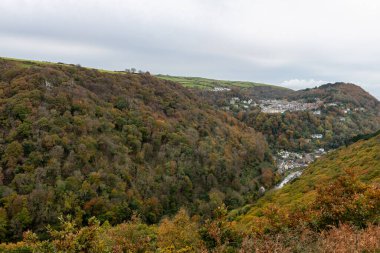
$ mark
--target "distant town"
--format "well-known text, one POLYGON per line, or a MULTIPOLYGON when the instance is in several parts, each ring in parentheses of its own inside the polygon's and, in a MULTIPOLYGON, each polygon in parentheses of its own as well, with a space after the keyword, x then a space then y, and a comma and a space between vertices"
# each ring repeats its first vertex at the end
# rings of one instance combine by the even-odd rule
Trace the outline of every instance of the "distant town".
POLYGON ((283 174, 290 170, 292 170, 305 167, 316 159, 320 157, 325 154, 326 154, 326 152, 324 148, 320 148, 311 153, 299 153, 287 151, 283 150, 277 153, 276 157, 277 171, 279 174, 283 174))
MULTIPOLYGON (((344 114, 348 114, 353 111, 358 112, 356 111, 364 112, 366 108, 347 108, 342 104, 337 102, 329 103, 325 103, 321 100, 319 98, 315 98, 315 102, 306 102, 299 100, 294 101, 270 99, 271 100, 259 100, 257 104, 253 99, 241 99, 238 97, 234 97, 229 100, 229 105, 224 107, 225 110, 236 109, 247 109, 253 107, 259 107, 263 113, 273 114, 289 112, 302 111, 312 111, 314 115, 321 115, 321 107, 339 107, 344 114)), ((220 88, 218 88, 218 91, 221 91, 220 88)))
MULTIPOLYGON (((288 183, 294 180, 300 176, 305 168, 316 159, 327 153, 323 148, 320 148, 311 153, 299 153, 287 151, 283 150, 277 153, 276 157, 277 173, 285 177, 283 179, 275 188, 277 189, 281 188, 288 183)), ((260 190, 265 192, 265 188, 260 190)))
MULTIPOLYGON (((343 114, 350 114, 353 112, 364 112, 366 108, 348 108, 343 104, 338 102, 334 102, 326 103, 318 98, 314 98, 314 102, 305 102, 302 100, 290 101, 283 99, 279 100, 275 99, 261 100, 255 101, 251 98, 247 98, 243 99, 238 97, 233 97, 228 100, 226 105, 221 108, 227 111, 232 110, 247 110, 251 108, 260 108, 262 113, 271 114, 281 114, 287 112, 305 111, 309 111, 318 116, 322 116, 322 109, 325 109, 329 107, 336 107, 340 109, 343 114)), ((310 135, 310 139, 322 139, 324 138, 323 134, 319 133, 314 133, 310 135)), ((211 91, 219 92, 228 91, 231 89, 223 87, 214 87, 211 91)), ((343 122, 347 120, 346 117, 339 116, 338 119, 343 122)))
POLYGON ((317 109, 323 105, 323 101, 317 99, 316 102, 312 103, 306 103, 298 101, 276 100, 260 100, 260 104, 259 105, 262 110, 263 113, 283 113, 287 111, 299 111, 312 110, 316 110, 314 114, 320 114, 320 111, 315 109, 317 109))

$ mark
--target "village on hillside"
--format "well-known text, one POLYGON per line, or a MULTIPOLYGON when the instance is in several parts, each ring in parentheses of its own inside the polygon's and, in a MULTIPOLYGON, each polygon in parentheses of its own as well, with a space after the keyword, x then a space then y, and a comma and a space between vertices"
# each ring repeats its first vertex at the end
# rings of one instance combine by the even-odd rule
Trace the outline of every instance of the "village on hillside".
POLYGON ((225 110, 242 109, 246 109, 254 107, 259 107, 263 113, 273 114, 289 112, 302 111, 312 111, 314 115, 321 115, 321 108, 326 107, 324 108, 333 107, 337 107, 342 110, 343 114, 348 114, 353 111, 357 112, 358 111, 362 112, 366 110, 362 107, 358 108, 349 108, 342 104, 338 102, 326 103, 318 98, 314 98, 315 102, 305 102, 301 100, 289 101, 284 99, 278 100, 277 99, 259 100, 257 104, 253 99, 241 99, 238 97, 232 97, 229 101, 228 106, 223 107, 225 110))
MULTIPOLYGON (((361 107, 353 107, 351 108, 344 104, 339 102, 332 102, 326 103, 319 98, 309 99, 309 101, 315 101, 313 102, 306 102, 302 100, 289 101, 284 99, 276 99, 258 100, 256 101, 249 97, 244 99, 237 97, 233 97, 228 100, 226 105, 221 108, 227 111, 247 111, 251 109, 259 109, 262 113, 269 114, 282 114, 286 112, 309 111, 318 117, 321 117, 323 113, 326 109, 334 107, 341 111, 342 115, 338 117, 338 121, 344 122, 347 120, 347 116, 355 112, 363 112, 366 110, 361 107)), ((313 133, 308 137, 315 140, 322 139, 325 137, 322 133, 313 133)), ((223 91, 222 88, 218 88, 217 91, 223 91)))
POLYGON ((319 148, 310 153, 300 153, 283 150, 277 153, 276 157, 277 171, 279 174, 283 174, 290 170, 296 169, 299 168, 303 168, 307 166, 316 159, 320 157, 325 154, 326 154, 326 152, 324 148, 319 148))
MULTIPOLYGON (((283 150, 277 153, 275 158, 276 162, 277 169, 277 173, 282 176, 283 179, 281 181, 274 189, 280 189, 285 185, 299 177, 303 172, 306 167, 316 159, 327 153, 323 148, 319 148, 310 153, 299 153, 283 150)), ((265 192, 265 187, 261 191, 265 192)))
MULTIPOLYGON (((260 101, 259 105, 262 110, 263 113, 283 113, 286 111, 300 111, 311 110, 315 110, 323 105, 323 101, 317 99, 316 102, 312 103, 306 103, 299 101, 276 100, 260 100, 260 101)), ((320 115, 320 110, 319 113, 320 115)))
MULTIPOLYGON (((316 102, 307 102, 300 100, 290 101, 283 99, 279 100, 275 99, 260 100, 256 102, 251 98, 242 99, 238 97, 233 97, 228 100, 226 105, 221 108, 227 111, 232 110, 241 110, 245 111, 251 108, 260 108, 262 113, 273 114, 281 114, 286 112, 307 111, 311 111, 314 115, 318 116, 322 116, 322 108, 328 108, 335 107, 341 110, 342 114, 346 114, 348 115, 354 112, 364 112, 366 108, 360 107, 351 108, 346 105, 339 102, 334 102, 326 103, 318 98, 313 99, 316 102)), ((311 136, 314 139, 319 139, 324 137, 316 133, 315 135, 311 136)), ((346 117, 339 117, 340 122, 346 121, 346 117)), ((222 88, 214 88, 219 91, 223 91, 222 88)))

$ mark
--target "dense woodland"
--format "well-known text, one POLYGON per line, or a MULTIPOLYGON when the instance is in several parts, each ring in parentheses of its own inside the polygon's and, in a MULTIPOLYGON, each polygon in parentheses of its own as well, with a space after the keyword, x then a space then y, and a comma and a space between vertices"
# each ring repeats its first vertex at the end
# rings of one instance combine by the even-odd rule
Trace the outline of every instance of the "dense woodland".
POLYGON ((147 224, 157 223, 164 215, 174 214, 182 207, 186 207, 190 214, 197 214, 206 217, 211 215, 212 210, 223 203, 230 209, 255 200, 260 185, 271 186, 274 179, 272 158, 263 135, 246 126, 228 114, 216 110, 188 90, 175 83, 158 79, 148 74, 110 73, 68 65, 0 60, 0 188, 1 208, 0 237, 2 241, 20 239, 23 231, 30 229, 42 236, 47 235, 46 225, 56 226, 61 215, 70 215, 78 225, 86 225, 91 217, 95 217, 101 222, 107 221, 113 225, 130 220, 135 212, 147 224))
POLYGON ((195 215, 191 217, 185 209, 180 209, 174 216, 164 218, 156 225, 148 225, 135 215, 130 221, 111 227, 108 222, 101 223, 95 218, 90 218, 88 226, 81 227, 70 217, 60 217, 60 225, 56 228, 48 227, 49 240, 41 240, 31 231, 24 232, 22 242, 0 245, 0 252, 62 252, 202 252, 377 252, 380 248, 380 134, 368 140, 361 141, 333 152, 308 168, 304 177, 280 190, 270 192, 253 205, 229 213, 222 204, 214 210, 210 219, 201 222, 195 215), (355 153, 360 154, 360 159, 355 159, 355 153))

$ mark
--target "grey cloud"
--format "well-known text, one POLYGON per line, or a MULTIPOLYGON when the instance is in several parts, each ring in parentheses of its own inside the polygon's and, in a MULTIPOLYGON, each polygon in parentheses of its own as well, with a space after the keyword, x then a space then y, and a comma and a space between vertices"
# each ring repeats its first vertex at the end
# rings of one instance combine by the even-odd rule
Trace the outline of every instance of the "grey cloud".
MULTIPOLYGON (((90 66, 111 69, 122 69, 133 66, 156 73, 203 76, 224 79, 249 80, 278 84, 291 85, 285 80, 319 80, 356 82, 380 98, 380 74, 380 35, 377 31, 377 25, 380 21, 377 11, 380 7, 380 2, 373 0, 362 1, 356 0, 321 0, 317 1, 281 0, 238 0, 234 1, 168 0, 95 0, 67 1, 51 0, 2 0, 0 6, 0 55, 4 56, 79 63, 90 66)), ((297 86, 307 85, 307 82, 299 82, 297 86)))

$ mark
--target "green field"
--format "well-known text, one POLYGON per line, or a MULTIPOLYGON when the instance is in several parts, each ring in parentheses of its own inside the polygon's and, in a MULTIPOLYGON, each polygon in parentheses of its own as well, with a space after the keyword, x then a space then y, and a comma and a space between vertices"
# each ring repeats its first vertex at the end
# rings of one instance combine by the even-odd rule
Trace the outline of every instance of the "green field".
MULTIPOLYGON (((211 89, 215 87, 237 87, 246 88, 262 86, 275 86, 273 85, 244 81, 235 81, 219 80, 197 77, 182 77, 178 76, 160 75, 155 76, 157 77, 166 80, 172 81, 178 83, 179 83, 186 87, 205 89, 211 89)), ((278 87, 281 88, 283 87, 278 87)))

